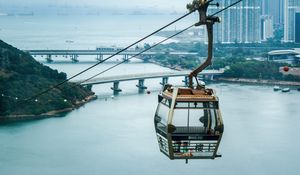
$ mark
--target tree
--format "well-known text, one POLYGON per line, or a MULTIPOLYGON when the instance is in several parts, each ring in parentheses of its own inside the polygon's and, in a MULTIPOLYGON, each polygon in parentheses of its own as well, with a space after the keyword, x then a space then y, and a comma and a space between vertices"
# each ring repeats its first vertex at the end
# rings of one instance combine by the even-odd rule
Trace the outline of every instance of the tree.
POLYGON ((152 46, 150 44, 146 43, 144 43, 144 49, 148 49, 152 46))

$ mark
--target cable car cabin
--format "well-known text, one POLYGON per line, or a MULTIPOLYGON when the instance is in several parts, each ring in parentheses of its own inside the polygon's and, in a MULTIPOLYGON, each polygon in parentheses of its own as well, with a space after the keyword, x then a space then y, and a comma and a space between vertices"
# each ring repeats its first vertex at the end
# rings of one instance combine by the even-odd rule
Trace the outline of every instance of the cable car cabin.
POLYGON ((159 103, 156 111, 154 120, 157 137, 160 150, 163 153, 171 159, 212 159, 222 156, 217 154, 218 149, 224 128, 219 106, 218 99, 214 94, 213 90, 204 88, 199 90, 181 87, 177 88, 170 85, 166 85, 163 92, 158 97, 159 103))

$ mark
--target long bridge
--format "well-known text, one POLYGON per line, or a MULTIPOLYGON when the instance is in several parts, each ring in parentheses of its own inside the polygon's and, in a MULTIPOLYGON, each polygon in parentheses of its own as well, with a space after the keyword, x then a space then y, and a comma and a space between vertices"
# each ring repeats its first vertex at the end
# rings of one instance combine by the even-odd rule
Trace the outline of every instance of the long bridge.
MULTIPOLYGON (((96 60, 98 61, 102 61, 103 60, 103 56, 108 56, 112 55, 121 50, 122 49, 108 48, 98 48, 94 50, 23 50, 26 52, 35 57, 36 56, 45 56, 47 62, 54 62, 53 58, 58 56, 69 57, 70 57, 71 61, 75 62, 79 62, 78 57, 81 56, 96 56, 96 60)), ((119 55, 123 56, 123 60, 128 61, 130 56, 138 55, 137 54, 141 52, 138 50, 128 50, 120 53, 119 55)), ((143 53, 139 56, 145 59, 146 57, 149 58, 155 55, 160 54, 166 54, 166 52, 147 51, 143 53)), ((173 55, 196 55, 199 53, 193 52, 168 52, 168 54, 173 55)))
MULTIPOLYGON (((93 85, 109 83, 113 83, 113 87, 110 88, 113 90, 114 94, 117 94, 122 91, 119 87, 119 83, 123 81, 129 81, 138 80, 138 84, 136 85, 138 88, 140 92, 148 88, 145 85, 145 79, 163 78, 160 84, 164 85, 168 83, 168 78, 171 77, 184 77, 183 83, 184 81, 185 85, 188 85, 188 76, 190 73, 190 71, 179 71, 173 72, 175 71, 171 72, 158 72, 154 73, 138 74, 123 75, 113 76, 108 76, 97 78, 95 78, 85 82, 82 80, 77 81, 74 83, 79 83, 83 85, 92 87, 93 85)), ((205 70, 199 74, 205 79, 213 79, 214 76, 220 75, 224 73, 224 72, 223 68, 219 70, 205 70)))

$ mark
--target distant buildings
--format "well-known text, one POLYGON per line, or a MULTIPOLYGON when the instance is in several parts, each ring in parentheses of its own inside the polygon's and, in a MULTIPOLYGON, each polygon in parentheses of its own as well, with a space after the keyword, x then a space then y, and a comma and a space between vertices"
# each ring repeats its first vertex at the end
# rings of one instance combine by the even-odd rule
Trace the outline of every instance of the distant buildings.
MULTIPOLYGON (((219 16, 222 20, 222 23, 218 25, 215 25, 215 42, 226 43, 246 43, 261 42, 261 29, 260 31, 261 25, 260 19, 261 13, 261 0, 245 0, 237 5, 225 11, 219 16)), ((219 9, 213 8, 210 9, 210 12, 213 13, 220 9, 225 7, 237 1, 235 0, 220 0, 221 7, 219 9)))
POLYGON ((300 11, 296 13, 295 16, 295 42, 300 44, 300 11))
POLYGON ((267 41, 267 39, 271 38, 275 35, 272 34, 274 33, 273 26, 273 16, 267 15, 265 15, 261 17, 261 37, 262 41, 267 41))
POLYGON ((297 34, 299 30, 300 29, 296 30, 297 24, 296 15, 299 11, 300 14, 300 0, 262 0, 262 15, 268 15, 273 16, 273 21, 275 29, 279 29, 279 28, 283 27, 284 33, 283 43, 284 42, 296 42, 296 40, 297 34))
POLYGON ((300 12, 300 0, 284 0, 284 37, 283 42, 295 42, 296 34, 296 12, 300 12))
POLYGON ((278 27, 282 27, 284 23, 283 16, 284 18, 284 0, 262 0, 262 5, 261 3, 262 9, 262 15, 268 15, 273 17, 273 20, 274 26, 278 27))
MULTIPOLYGON (((274 31, 279 29, 283 29, 284 34, 283 42, 296 42, 300 43, 300 28, 299 24, 300 6, 300 0, 243 0, 242 2, 218 15, 222 20, 221 24, 215 25, 214 33, 215 37, 214 41, 220 43, 257 43, 265 41, 269 38, 274 37, 274 31)), ((210 13, 213 13, 237 1, 235 0, 217 0, 221 5, 219 8, 213 7, 209 9, 210 13)))
POLYGON ((286 63, 294 65, 295 63, 295 65, 300 63, 300 49, 295 49, 291 50, 277 50, 268 52, 268 61, 273 61, 277 62, 286 63))

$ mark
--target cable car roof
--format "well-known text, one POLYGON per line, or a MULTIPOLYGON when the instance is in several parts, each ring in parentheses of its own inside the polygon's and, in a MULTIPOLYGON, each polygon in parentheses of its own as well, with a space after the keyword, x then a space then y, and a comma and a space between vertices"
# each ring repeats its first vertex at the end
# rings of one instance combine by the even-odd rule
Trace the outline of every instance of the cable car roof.
MULTIPOLYGON (((177 102, 207 102, 211 101, 213 102, 218 101, 218 97, 217 97, 212 89, 194 89, 181 87, 179 88, 178 89, 178 93, 176 99, 177 102)), ((174 88, 167 88, 162 94, 163 97, 171 100, 173 96, 173 92, 174 88)))

